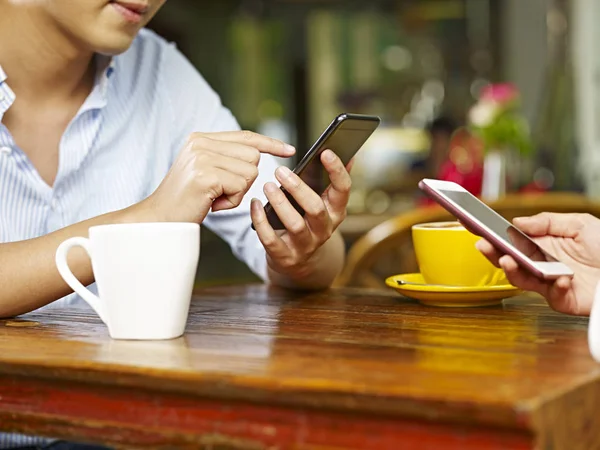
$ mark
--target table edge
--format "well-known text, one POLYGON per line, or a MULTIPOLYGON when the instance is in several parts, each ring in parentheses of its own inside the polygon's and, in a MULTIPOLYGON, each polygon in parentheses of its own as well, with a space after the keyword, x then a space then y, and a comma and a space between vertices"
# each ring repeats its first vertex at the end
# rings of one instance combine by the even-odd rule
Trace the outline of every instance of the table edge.
POLYGON ((545 405, 535 401, 525 400, 516 404, 506 402, 478 404, 463 402, 449 402, 442 399, 420 399, 408 397, 382 397, 371 393, 321 392, 299 388, 295 390, 282 390, 260 383, 261 379, 244 376, 243 383, 233 377, 209 376, 199 382, 197 376, 193 379, 182 374, 178 377, 166 380, 160 376, 162 371, 149 369, 142 373, 134 373, 121 366, 111 365, 112 380, 106 380, 106 373, 89 367, 77 366, 44 366, 22 363, 9 363, 2 361, 0 365, 0 377, 13 377, 35 379, 50 383, 68 384, 73 382, 89 386, 99 385, 114 389, 135 388, 141 391, 167 395, 183 395, 210 400, 268 405, 291 409, 314 409, 357 414, 373 414, 393 417, 485 425, 522 430, 534 431, 536 411, 545 405))

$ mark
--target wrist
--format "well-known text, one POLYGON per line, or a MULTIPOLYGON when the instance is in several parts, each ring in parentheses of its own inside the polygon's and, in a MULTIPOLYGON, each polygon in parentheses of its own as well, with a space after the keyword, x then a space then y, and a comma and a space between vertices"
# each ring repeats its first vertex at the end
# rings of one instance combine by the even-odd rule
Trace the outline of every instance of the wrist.
POLYGON ((290 267, 283 267, 275 261, 267 254, 267 267, 269 271, 285 277, 295 284, 300 283, 304 280, 310 278, 314 275, 316 267, 318 267, 319 255, 321 249, 318 249, 317 251, 303 262, 290 267))
POLYGON ((162 214, 151 196, 145 199, 120 211, 118 219, 121 223, 164 222, 168 221, 167 217, 162 214))
POLYGON ((294 289, 300 289, 319 290, 329 288, 341 271, 344 260, 344 243, 342 237, 337 232, 326 242, 309 258, 301 264, 296 265, 290 268, 283 268, 267 256, 267 264, 269 279, 271 283, 284 287, 294 289))
POLYGON ((267 267, 268 281, 273 285, 293 290, 318 290, 326 288, 328 286, 321 286, 321 283, 316 284, 314 278, 314 271, 307 267, 303 267, 300 271, 296 268, 292 269, 283 269, 276 264, 267 263, 267 267))

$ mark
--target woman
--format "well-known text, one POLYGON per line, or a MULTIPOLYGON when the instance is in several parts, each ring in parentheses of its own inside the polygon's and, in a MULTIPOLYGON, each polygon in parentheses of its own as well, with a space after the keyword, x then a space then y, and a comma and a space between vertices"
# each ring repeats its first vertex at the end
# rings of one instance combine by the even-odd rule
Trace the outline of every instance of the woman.
MULTIPOLYGON (((175 48, 144 28, 166 0, 1 0, 0 11, 0 317, 10 317, 58 302, 77 301, 60 277, 53 262, 57 246, 68 237, 87 234, 89 226, 105 223, 162 221, 188 221, 205 224, 228 242, 236 255, 267 282, 290 288, 320 289, 329 286, 343 265, 343 240, 335 230, 344 218, 350 187, 349 173, 335 154, 327 150, 321 157, 332 184, 321 197, 283 166, 277 169, 275 156, 290 157, 295 149, 281 142, 238 129, 238 124, 204 80, 175 48), (268 224, 261 201, 270 201, 287 229, 277 234, 268 224), (272 180, 273 174, 307 212, 302 218, 272 180)), ((70 264, 83 284, 93 284, 93 271, 85 253, 73 251, 70 264)), ((1 436, 3 446, 28 444, 27 440, 1 436)))

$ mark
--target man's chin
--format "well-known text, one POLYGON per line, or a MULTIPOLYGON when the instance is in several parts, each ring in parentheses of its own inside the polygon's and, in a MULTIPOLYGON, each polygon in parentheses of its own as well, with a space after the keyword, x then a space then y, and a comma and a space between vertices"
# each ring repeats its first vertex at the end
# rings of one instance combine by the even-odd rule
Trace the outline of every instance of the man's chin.
POLYGON ((106 33, 92 45, 96 53, 98 53, 109 56, 114 56, 123 53, 129 49, 133 42, 137 34, 133 34, 122 32, 114 32, 112 33, 106 33))

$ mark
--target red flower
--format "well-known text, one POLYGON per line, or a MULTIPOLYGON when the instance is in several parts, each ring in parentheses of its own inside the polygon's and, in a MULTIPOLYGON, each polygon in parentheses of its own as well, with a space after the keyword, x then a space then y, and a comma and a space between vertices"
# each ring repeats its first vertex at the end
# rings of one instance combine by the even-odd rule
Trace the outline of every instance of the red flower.
POLYGON ((480 99, 484 101, 490 101, 502 105, 513 102, 519 98, 519 92, 515 85, 508 83, 501 83, 499 84, 490 84, 483 88, 481 92, 480 99))

